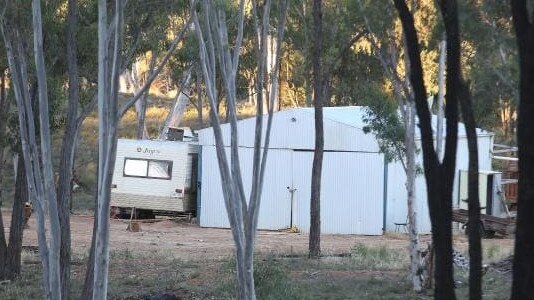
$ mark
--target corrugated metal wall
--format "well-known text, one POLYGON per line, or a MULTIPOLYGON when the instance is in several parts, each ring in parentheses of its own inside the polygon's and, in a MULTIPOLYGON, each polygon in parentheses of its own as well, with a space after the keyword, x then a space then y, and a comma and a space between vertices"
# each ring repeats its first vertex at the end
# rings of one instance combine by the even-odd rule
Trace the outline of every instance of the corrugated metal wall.
MULTIPOLYGON (((407 214, 406 191, 405 187, 406 177, 404 170, 399 162, 393 162, 388 165, 388 192, 386 214, 386 229, 389 231, 395 231, 395 222, 400 223, 405 222, 407 214)), ((416 178, 416 195, 419 233, 430 233, 431 229, 431 225, 428 210, 426 187, 426 181, 423 173, 416 178)), ((458 202, 458 176, 459 170, 466 170, 468 167, 468 156, 467 141, 466 137, 459 137, 458 143, 455 182, 453 188, 453 206, 456 206, 458 202)), ((479 166, 480 170, 491 170, 491 156, 490 152, 493 146, 493 136, 484 134, 478 137, 479 157, 479 166)), ((422 167, 423 164, 421 151, 417 156, 418 165, 422 167)))
MULTIPOLYGON (((290 194, 287 187, 291 185, 291 150, 271 149, 268 154, 267 167, 265 174, 260 212, 258 222, 258 228, 275 230, 290 227, 291 207, 290 194)), ((220 177, 215 148, 214 146, 202 146, 202 153, 201 200, 200 207, 200 226, 205 227, 220 227, 225 228, 229 226, 222 190, 220 177)), ((253 150, 252 148, 240 148, 239 152, 241 168, 245 193, 248 199, 250 193, 251 185, 253 150)), ((229 155, 229 148, 227 148, 227 155, 229 155)))
MULTIPOLYGON (((321 212, 322 232, 334 234, 356 234, 377 235, 382 234, 383 176, 383 158, 375 153, 326 152, 324 156, 321 201, 322 205, 321 212)), ((311 171, 313 152, 273 149, 269 150, 258 228, 263 229, 280 229, 295 225, 303 232, 308 232, 310 224, 309 208, 311 184, 311 171), (291 195, 287 187, 295 189, 294 198, 293 224, 290 224, 292 210, 291 205, 291 195)), ((222 195, 219 172, 216 166, 217 160, 214 146, 202 146, 202 192, 200 225, 204 227, 229 227, 222 195)), ((250 179, 252 154, 252 148, 240 148, 241 162, 246 195, 250 192, 250 179)))
MULTIPOLYGON (((383 202, 383 157, 374 153, 340 152, 325 152, 323 160, 323 168, 321 194, 321 233, 336 234, 354 234, 377 235, 382 234, 383 218, 382 210, 383 202)), ((297 203, 297 226, 303 232, 309 232, 310 222, 311 169, 313 158, 313 152, 296 152, 293 157, 293 174, 294 186, 297 190, 295 196, 297 203)))
MULTIPOLYGON (((383 156, 379 154, 377 141, 372 134, 364 134, 359 126, 325 118, 325 150, 339 152, 325 152, 322 186, 322 231, 328 233, 381 234, 383 225, 383 185, 384 181, 383 156)), ((309 229, 309 207, 311 170, 314 144, 314 115, 304 109, 293 109, 275 113, 270 146, 268 168, 265 180, 263 200, 258 228, 277 229, 289 226, 291 215, 291 199, 287 186, 295 188, 294 199, 293 223, 306 233, 309 229)), ((208 128, 199 132, 199 142, 203 147, 202 168, 202 191, 200 215, 200 225, 208 227, 228 227, 228 222, 221 192, 218 166, 215 153, 212 129, 208 128)), ((407 209, 404 171, 400 163, 391 163, 388 167, 386 217, 386 229, 392 232, 395 228, 394 222, 406 222, 407 209)), ((250 187, 250 173, 254 135, 255 118, 238 121, 239 141, 242 155, 241 166, 244 172, 245 186, 248 194, 250 187)), ((423 233, 430 233, 430 223, 426 198, 426 186, 424 175, 419 175, 416 182, 417 188, 416 192, 419 230, 423 233)), ((481 169, 491 170, 491 160, 490 153, 493 141, 492 134, 479 130, 479 163, 481 169)), ((457 170, 467 167, 467 148, 461 125, 457 161, 457 170)), ((229 144, 229 125, 223 123, 222 127, 226 145, 229 144)), ((457 179, 454 188, 453 198, 457 200, 457 179)), ((422 153, 418 153, 419 163, 422 167, 422 153)))

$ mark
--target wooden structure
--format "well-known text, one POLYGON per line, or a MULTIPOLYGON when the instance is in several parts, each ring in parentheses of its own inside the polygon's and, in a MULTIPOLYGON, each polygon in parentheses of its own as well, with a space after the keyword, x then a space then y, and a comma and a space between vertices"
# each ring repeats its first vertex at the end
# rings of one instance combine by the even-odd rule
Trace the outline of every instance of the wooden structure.
MULTIPOLYGON (((484 234, 488 235, 492 235, 495 233, 499 233, 504 235, 513 234, 515 231, 515 218, 511 217, 499 217, 483 214, 481 214, 481 224, 480 224, 484 234)), ((464 209, 454 209, 452 216, 453 222, 457 222, 463 224, 466 229, 468 225, 468 211, 464 209)))
POLYGON ((516 155, 517 147, 509 146, 508 145, 494 144, 492 155, 493 159, 497 160, 502 161, 502 182, 501 180, 502 188, 507 204, 511 210, 515 210, 517 202, 517 184, 519 175, 518 172, 518 159, 516 155))

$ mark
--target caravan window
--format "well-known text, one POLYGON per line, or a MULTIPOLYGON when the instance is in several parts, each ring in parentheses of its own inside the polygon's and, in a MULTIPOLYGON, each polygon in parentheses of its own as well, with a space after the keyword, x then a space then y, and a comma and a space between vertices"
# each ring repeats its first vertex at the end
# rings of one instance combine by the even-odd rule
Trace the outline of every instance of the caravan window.
POLYGON ((172 167, 172 161, 158 160, 152 160, 133 158, 125 158, 124 165, 124 170, 123 175, 127 177, 141 177, 145 178, 166 179, 171 179, 172 167))

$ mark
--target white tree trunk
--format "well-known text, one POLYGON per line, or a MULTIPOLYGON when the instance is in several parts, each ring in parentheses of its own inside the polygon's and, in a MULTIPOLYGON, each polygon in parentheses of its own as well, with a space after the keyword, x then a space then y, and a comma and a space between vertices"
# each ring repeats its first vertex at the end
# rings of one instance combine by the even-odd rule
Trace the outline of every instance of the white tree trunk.
POLYGON ((32 11, 34 55, 37 80, 41 145, 38 148, 35 126, 35 118, 32 107, 32 99, 29 86, 28 64, 25 55, 26 51, 22 37, 16 26, 10 26, 4 15, 1 21, 1 29, 9 65, 12 83, 18 110, 19 118, 20 135, 29 195, 33 202, 37 223, 37 232, 39 248, 43 270, 43 287, 45 299, 62 299, 59 260, 60 235, 56 193, 54 183, 51 153, 51 138, 49 128, 48 104, 45 66, 43 50, 41 11, 40 1, 34 0, 32 4, 32 11), (47 244, 45 207, 48 207, 50 244, 47 244))
POLYGON ((406 104, 405 115, 405 135, 406 157, 406 175, 407 179, 406 183, 408 211, 408 228, 410 244, 410 267, 412 284, 415 291, 421 291, 422 287, 421 268, 421 253, 417 223, 416 200, 415 188, 416 172, 416 168, 415 153, 416 149, 415 140, 415 120, 416 114, 415 107, 415 103, 412 101, 406 104))
MULTIPOLYGON (((148 139, 149 137, 147 129, 145 120, 147 104, 148 94, 149 96, 150 85, 147 90, 143 92, 141 96, 135 103, 135 107, 137 115, 138 126, 137 131, 137 139, 148 139)), ((143 86, 142 81, 139 77, 138 71, 138 62, 133 64, 132 69, 131 75, 129 77, 134 88, 135 93, 139 93, 143 86)), ((154 71, 156 55, 152 50, 149 64, 148 73, 150 75, 152 75, 154 71)), ((145 56, 145 62, 146 60, 146 54, 145 56)))
POLYGON ((50 234, 49 263, 51 298, 60 300, 62 298, 61 291, 60 266, 60 229, 57 202, 56 191, 54 183, 54 176, 51 152, 51 138, 49 126, 47 77, 46 73, 43 49, 42 22, 41 17, 41 0, 32 0, 34 36, 34 50, 35 62, 38 85, 39 113, 41 144, 41 156, 43 172, 43 180, 45 207, 48 206, 48 213, 50 224, 50 234))
MULTIPOLYGON (((263 112, 263 103, 267 58, 266 40, 268 33, 268 25, 271 2, 267 0, 263 7, 262 24, 258 26, 256 3, 252 1, 255 28, 260 34, 259 45, 256 49, 258 68, 256 81, 257 107, 251 194, 247 205, 239 163, 236 104, 236 77, 239 65, 239 59, 243 34, 244 8, 244 0, 240 1, 238 20, 238 30, 233 53, 228 43, 228 34, 225 13, 221 7, 208 0, 203 0, 203 22, 202 27, 196 14, 194 15, 195 29, 199 43, 200 60, 206 88, 206 92, 210 105, 210 116, 216 142, 216 150, 225 203, 236 248, 237 299, 256 299, 254 282, 253 253, 266 160, 273 114, 274 92, 270 94, 269 117, 267 123, 265 139, 262 154, 263 112), (228 117, 231 129, 230 161, 226 155, 219 118, 216 112, 217 101, 216 78, 217 74, 222 74, 228 107, 228 117), (221 70, 216 70, 218 61, 221 70)), ((281 44, 287 8, 287 0, 280 5, 279 22, 277 27, 278 41, 277 45, 281 44)), ((278 70, 279 62, 276 62, 270 87, 274 91, 278 89, 278 70)), ((281 47, 277 46, 277 60, 280 56, 281 47)))
POLYGON ((444 100, 444 74, 446 59, 446 41, 442 40, 440 43, 440 53, 438 71, 438 97, 437 101, 438 105, 437 117, 436 144, 436 153, 440 162, 442 158, 443 138, 443 122, 444 112, 443 108, 444 100))
POLYGON ((175 99, 174 104, 166 118, 164 125, 160 133, 159 139, 165 140, 167 136, 168 130, 171 127, 178 127, 182 119, 187 105, 189 101, 189 95, 192 89, 192 85, 190 84, 192 75, 191 73, 193 67, 190 67, 184 72, 181 84, 177 95, 175 99))
POLYGON ((117 110, 117 100, 119 84, 119 70, 121 62, 120 52, 122 44, 123 6, 122 0, 116 0, 113 36, 113 46, 109 47, 109 37, 107 31, 108 26, 107 7, 105 0, 98 0, 98 106, 99 128, 99 151, 97 205, 97 226, 96 230, 93 299, 98 300, 107 298, 109 255, 109 238, 110 188, 116 152, 117 110))
POLYGON ((173 41, 167 53, 158 66, 150 75, 142 88, 119 109, 117 103, 119 87, 119 80, 121 61, 123 18, 124 0, 116 0, 114 9, 115 15, 113 19, 112 30, 108 35, 107 0, 98 0, 98 92, 99 138, 98 187, 97 198, 98 198, 95 243, 94 275, 93 286, 93 300, 107 299, 108 272, 109 262, 109 222, 111 181, 115 163, 117 139, 117 123, 129 108, 145 93, 161 71, 166 63, 189 28, 192 18, 189 19, 173 41))
MULTIPOLYGON (((380 45, 374 40, 371 40, 373 46, 377 48, 379 59, 385 72, 390 76, 393 85, 395 97, 399 105, 400 114, 404 124, 405 129, 404 142, 406 149, 404 156, 405 162, 401 159, 407 179, 405 184, 407 192, 408 220, 410 264, 410 276, 414 290, 419 292, 422 288, 422 277, 424 274, 421 270, 421 250, 417 224, 415 184, 416 176, 416 166, 415 156, 416 152, 415 137, 415 121, 416 113, 413 92, 409 80, 409 74, 404 74, 405 80, 403 80, 401 75, 397 72, 397 57, 400 55, 395 43, 380 45), (388 52, 383 50, 388 48, 388 52)), ((406 55, 404 60, 405 70, 410 70, 408 57, 406 55)), ((371 27, 366 17, 364 17, 366 25, 368 31, 372 33, 371 27)), ((359 1, 360 8, 362 6, 361 0, 359 1)))

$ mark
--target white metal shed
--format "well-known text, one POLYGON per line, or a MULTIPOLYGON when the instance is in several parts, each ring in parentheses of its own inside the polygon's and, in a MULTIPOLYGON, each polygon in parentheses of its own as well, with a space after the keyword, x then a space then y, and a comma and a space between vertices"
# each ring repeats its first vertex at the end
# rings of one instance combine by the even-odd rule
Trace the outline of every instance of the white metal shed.
MULTIPOLYGON (((324 129, 325 151, 324 155, 321 198, 321 224, 323 233, 380 235, 385 230, 394 230, 394 223, 406 221, 406 197, 404 172, 400 163, 396 162, 386 164, 384 157, 379 151, 377 140, 373 134, 365 134, 362 128, 366 125, 362 119, 366 110, 362 107, 326 107, 324 111, 324 129)), ((304 232, 308 232, 310 222, 309 209, 314 141, 314 114, 312 108, 297 108, 274 113, 258 226, 259 229, 279 229, 295 226, 304 232)), ((223 199, 212 128, 207 128, 199 131, 199 143, 201 147, 199 170, 200 190, 197 211, 201 227, 229 227, 223 199)), ((249 118, 238 122, 240 160, 246 194, 250 193, 255 122, 255 118, 249 118)), ((430 232, 424 178, 420 175, 417 180, 419 227, 422 232, 430 232)), ((493 140, 491 134, 479 131, 480 168, 490 168, 490 151, 493 140)), ((457 169, 467 168, 467 150, 463 128, 461 128, 457 169)), ((230 124, 222 124, 223 141, 227 147, 230 143, 230 124)))

